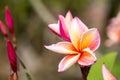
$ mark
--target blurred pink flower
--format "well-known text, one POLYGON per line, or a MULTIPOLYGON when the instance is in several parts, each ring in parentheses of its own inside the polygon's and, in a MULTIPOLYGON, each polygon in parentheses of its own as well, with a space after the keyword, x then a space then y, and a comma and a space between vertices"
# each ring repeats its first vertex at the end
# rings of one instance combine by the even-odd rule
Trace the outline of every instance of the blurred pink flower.
POLYGON ((0 21, 0 29, 5 38, 8 38, 8 33, 5 26, 1 20, 0 21))
POLYGON ((53 31, 53 32, 65 40, 70 41, 70 39, 68 31, 70 25, 72 21, 73 17, 70 11, 69 10, 64 18, 62 15, 59 15, 59 18, 58 23, 54 24, 50 24, 48 25, 49 29, 53 31))
POLYGON ((15 50, 10 40, 8 38, 7 41, 7 47, 8 57, 11 68, 13 72, 13 73, 17 73, 17 58, 15 50))
POLYGON ((105 42, 106 46, 111 46, 115 44, 120 43, 120 13, 117 15, 118 16, 112 19, 110 24, 108 26, 107 31, 107 35, 109 39, 105 42))
POLYGON ((5 16, 6 22, 10 31, 13 36, 14 34, 14 25, 13 21, 12 16, 8 7, 7 5, 5 8, 5 16))
POLYGON ((107 68, 105 64, 103 64, 102 67, 102 71, 103 79, 106 80, 116 80, 116 79, 107 68))
POLYGON ((93 64, 97 59, 94 53, 93 52, 99 47, 100 43, 100 38, 98 30, 96 28, 88 29, 87 26, 84 25, 78 17, 75 17, 73 20, 72 18, 71 25, 69 25, 69 29, 67 29, 67 33, 69 34, 70 42, 68 41, 58 42, 57 44, 53 44, 48 46, 45 46, 46 48, 55 52, 62 53, 60 54, 64 54, 68 55, 64 57, 59 64, 58 68, 58 72, 60 72, 64 71, 70 67, 77 62, 81 66, 89 66, 93 64))

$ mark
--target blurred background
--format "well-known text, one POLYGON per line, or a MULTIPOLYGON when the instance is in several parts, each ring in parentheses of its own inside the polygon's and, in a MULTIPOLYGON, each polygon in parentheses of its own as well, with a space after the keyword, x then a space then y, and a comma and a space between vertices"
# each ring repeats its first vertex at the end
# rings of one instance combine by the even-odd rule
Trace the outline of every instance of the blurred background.
MULTIPOLYGON (((73 16, 77 16, 90 28, 94 27, 98 29, 101 35, 101 44, 100 48, 95 52, 99 59, 99 57, 109 52, 113 51, 117 51, 119 54, 117 58, 116 62, 114 66, 113 73, 119 80, 120 78, 120 71, 116 70, 120 68, 120 44, 115 45, 111 47, 106 47, 104 43, 105 43, 106 39, 108 38, 106 34, 106 29, 112 18, 115 17, 120 10, 120 0, 0 0, 0 20, 2 20, 5 24, 5 13, 4 9, 7 4, 12 14, 14 21, 15 30, 17 41, 17 53, 25 64, 27 68, 33 79, 34 80, 80 80, 81 76, 80 69, 79 71, 79 66, 77 65, 72 66, 71 68, 64 72, 62 74, 57 72, 58 65, 59 61, 63 58, 64 55, 57 54, 44 48, 44 45, 55 43, 62 40, 60 38, 51 32, 48 28, 48 24, 53 23, 57 23, 59 13, 65 16, 65 15, 69 9, 73 15, 73 16)), ((7 80, 10 73, 11 72, 7 56, 7 53, 6 44, 2 34, 0 32, 0 80, 7 80)), ((19 76, 20 80, 27 80, 24 73, 23 69, 20 64, 19 67, 19 76)))

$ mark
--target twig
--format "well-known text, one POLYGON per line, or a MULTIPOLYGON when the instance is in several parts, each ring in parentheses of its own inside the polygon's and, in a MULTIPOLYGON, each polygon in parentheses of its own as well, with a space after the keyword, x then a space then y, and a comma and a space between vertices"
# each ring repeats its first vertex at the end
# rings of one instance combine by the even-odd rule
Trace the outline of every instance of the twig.
POLYGON ((25 72, 26 76, 28 80, 32 80, 32 78, 27 69, 25 65, 21 59, 20 60, 19 56, 17 56, 18 59, 25 72))

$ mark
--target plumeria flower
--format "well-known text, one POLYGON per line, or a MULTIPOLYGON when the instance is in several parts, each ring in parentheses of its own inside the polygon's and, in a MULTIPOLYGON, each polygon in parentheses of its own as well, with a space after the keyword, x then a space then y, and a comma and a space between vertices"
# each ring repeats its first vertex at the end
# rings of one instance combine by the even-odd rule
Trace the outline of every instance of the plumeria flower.
POLYGON ((106 80, 116 80, 116 79, 107 68, 105 64, 103 64, 102 67, 102 71, 103 79, 106 80))
POLYGON ((8 59, 9 59, 9 62, 13 73, 12 73, 11 78, 14 78, 10 80, 18 80, 16 79, 17 78, 17 56, 16 56, 16 53, 15 50, 11 42, 9 39, 7 40, 7 52, 8 52, 8 59), (15 78, 15 79, 14 79, 15 78))
POLYGON ((99 47, 100 43, 100 38, 98 30, 96 28, 88 29, 87 26, 84 25, 78 17, 74 17, 76 18, 72 19, 71 24, 69 27, 68 32, 70 38, 70 42, 68 41, 58 42, 58 43, 47 46, 44 46, 48 49, 55 52, 62 54, 66 54, 66 55, 60 62, 58 68, 58 72, 61 72, 66 70, 70 67, 77 62, 78 62, 79 65, 83 67, 85 66, 89 66, 96 62, 97 59, 94 53, 93 52, 99 47))
POLYGON ((107 31, 107 35, 109 39, 107 40, 105 44, 108 46, 111 46, 115 44, 120 43, 120 11, 118 15, 116 15, 118 16, 112 19, 110 24, 108 26, 107 31))
POLYGON ((49 24, 48 26, 50 30, 51 30, 56 34, 65 40, 70 41, 70 37, 68 31, 70 23, 71 24, 73 17, 70 11, 68 11, 65 17, 61 15, 59 15, 59 18, 58 23, 54 24, 49 24))

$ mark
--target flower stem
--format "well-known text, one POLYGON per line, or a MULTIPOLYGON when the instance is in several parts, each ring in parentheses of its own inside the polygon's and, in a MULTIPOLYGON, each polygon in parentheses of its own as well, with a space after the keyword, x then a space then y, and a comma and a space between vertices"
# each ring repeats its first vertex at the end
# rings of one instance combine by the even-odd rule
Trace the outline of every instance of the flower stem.
POLYGON ((87 80, 87 76, 89 72, 91 66, 86 66, 82 67, 80 66, 82 74, 82 78, 83 80, 87 80))
POLYGON ((21 59, 20 60, 19 56, 17 56, 18 59, 25 72, 26 76, 28 80, 32 80, 32 78, 27 69, 25 65, 21 59))
MULTIPOLYGON (((25 65, 18 55, 17 56, 17 57, 19 61, 25 72, 26 76, 28 80, 32 80, 32 78, 27 69, 25 65)), ((17 49, 17 41, 15 36, 13 36, 13 44, 16 51, 17 49)))

